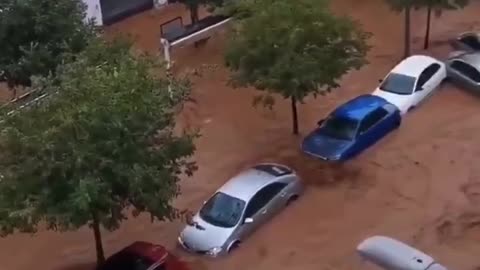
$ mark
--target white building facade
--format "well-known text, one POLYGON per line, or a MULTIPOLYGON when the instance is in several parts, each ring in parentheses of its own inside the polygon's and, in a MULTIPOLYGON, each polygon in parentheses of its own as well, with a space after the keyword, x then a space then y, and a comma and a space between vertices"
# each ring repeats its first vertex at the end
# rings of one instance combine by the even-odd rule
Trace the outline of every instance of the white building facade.
POLYGON ((87 6, 87 18, 85 19, 94 19, 96 24, 99 25, 103 25, 103 21, 101 5, 100 0, 83 0, 83 1, 87 6))

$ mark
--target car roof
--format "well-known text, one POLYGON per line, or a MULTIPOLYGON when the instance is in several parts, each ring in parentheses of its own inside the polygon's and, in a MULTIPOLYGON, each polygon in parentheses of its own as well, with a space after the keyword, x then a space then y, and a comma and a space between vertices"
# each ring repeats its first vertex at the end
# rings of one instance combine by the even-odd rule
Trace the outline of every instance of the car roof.
POLYGON ((362 257, 379 266, 381 266, 385 269, 400 269, 423 270, 428 269, 435 261, 432 257, 417 249, 395 239, 389 237, 377 235, 368 238, 362 241, 357 247, 357 251, 362 257))
POLYGON ((437 62, 439 61, 432 57, 424 55, 413 55, 403 60, 392 69, 391 72, 396 73, 398 73, 410 76, 417 77, 421 74, 422 71, 430 65, 434 63, 439 63, 437 62))
POLYGON ((151 260, 155 262, 160 260, 165 259, 168 254, 168 252, 165 247, 159 245, 141 241, 137 241, 128 246, 118 253, 118 254, 126 252, 141 256, 151 260))
POLYGON ((478 52, 474 52, 470 53, 466 53, 458 55, 454 57, 449 60, 451 62, 457 60, 459 60, 469 64, 474 67, 478 70, 480 70, 480 53, 478 52))
POLYGON ((286 166, 273 163, 260 163, 238 174, 225 183, 218 191, 243 200, 248 202, 255 193, 264 186, 273 182, 284 176, 295 174, 292 170, 286 166))
POLYGON ((480 39, 480 32, 472 31, 469 31, 461 33, 458 37, 458 39, 460 39, 467 36, 474 36, 479 39, 480 39))
POLYGON ((347 118, 360 121, 367 115, 371 112, 378 108, 390 103, 383 98, 378 96, 366 94, 365 95, 361 95, 345 103, 337 108, 332 114, 337 117, 347 118))

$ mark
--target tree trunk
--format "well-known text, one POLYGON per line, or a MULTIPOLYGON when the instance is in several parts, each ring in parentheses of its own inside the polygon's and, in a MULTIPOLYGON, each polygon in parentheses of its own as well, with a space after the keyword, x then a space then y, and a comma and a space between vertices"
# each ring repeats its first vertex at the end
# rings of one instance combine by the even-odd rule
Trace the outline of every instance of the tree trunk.
POLYGON ((410 34, 411 36, 410 29, 410 20, 411 6, 407 6, 405 9, 405 33, 404 55, 405 59, 406 57, 410 56, 410 34))
POLYGON ((198 22, 199 18, 198 12, 199 8, 198 5, 192 5, 188 8, 190 8, 190 13, 191 23, 194 24, 198 22))
POLYGON ((100 224, 97 213, 92 213, 93 219, 92 229, 93 229, 95 241, 97 260, 97 265, 98 265, 102 264, 105 260, 104 252, 102 242, 100 228, 100 224))
POLYGON ((429 45, 430 28, 431 26, 431 16, 432 8, 433 7, 429 6, 427 8, 427 21, 425 37, 424 44, 424 49, 428 49, 429 45))
POLYGON ((293 133, 294 135, 298 135, 299 133, 298 123, 298 119, 297 106, 296 107, 297 102, 295 97, 293 95, 291 98, 292 120, 293 128, 293 133))

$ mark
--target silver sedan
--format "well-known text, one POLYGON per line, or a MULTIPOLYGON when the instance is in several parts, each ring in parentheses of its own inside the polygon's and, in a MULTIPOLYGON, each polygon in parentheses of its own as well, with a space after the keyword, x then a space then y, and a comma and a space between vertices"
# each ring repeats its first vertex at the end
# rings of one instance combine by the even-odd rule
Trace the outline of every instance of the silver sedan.
POLYGON ((454 52, 446 62, 447 66, 447 77, 455 83, 462 87, 473 91, 476 93, 480 94, 480 52, 454 52))
POLYGON ((451 45, 455 50, 470 51, 480 51, 480 33, 478 32, 465 32, 456 37, 455 39, 451 40, 451 45))
POLYGON ((201 209, 187 225, 178 238, 179 244, 188 251, 214 257, 226 254, 237 248, 246 237, 301 195, 303 188, 299 178, 295 172, 286 166, 272 163, 262 163, 244 171, 232 178, 219 189, 214 194, 209 200, 205 202, 201 209))

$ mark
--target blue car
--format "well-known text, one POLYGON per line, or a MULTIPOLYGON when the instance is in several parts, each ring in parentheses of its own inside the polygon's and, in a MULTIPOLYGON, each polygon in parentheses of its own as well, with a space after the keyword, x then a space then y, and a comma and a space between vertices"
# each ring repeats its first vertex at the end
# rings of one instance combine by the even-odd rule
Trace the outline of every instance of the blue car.
POLYGON ((340 106, 335 110, 325 119, 319 121, 317 129, 312 132, 303 140, 302 147, 303 152, 314 157, 324 160, 331 161, 344 161, 350 159, 363 151, 400 126, 401 120, 400 112, 398 108, 381 97, 370 95, 361 95, 340 106))

